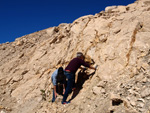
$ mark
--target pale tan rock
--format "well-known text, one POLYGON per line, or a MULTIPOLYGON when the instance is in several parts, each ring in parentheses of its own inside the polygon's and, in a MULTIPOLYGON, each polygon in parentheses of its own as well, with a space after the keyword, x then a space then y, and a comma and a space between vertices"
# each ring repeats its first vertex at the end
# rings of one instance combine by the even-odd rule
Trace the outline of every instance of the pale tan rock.
POLYGON ((96 96, 97 95, 101 94, 101 89, 103 88, 97 87, 93 87, 93 92, 96 96))
POLYGON ((115 9, 118 7, 116 6, 109 6, 105 8, 105 11, 108 12, 112 12, 114 8, 115 9))
POLYGON ((150 89, 149 88, 145 88, 141 93, 141 97, 144 97, 142 98, 149 96, 150 96, 150 89))
POLYGON ((0 113, 6 113, 6 112, 2 110, 0 113))
POLYGON ((136 106, 136 105, 135 101, 131 100, 130 99, 130 103, 132 106, 136 106))
POLYGON ((121 97, 117 94, 111 93, 110 96, 111 101, 112 100, 121 99, 121 97))
MULTIPOLYGON (((146 112, 149 104, 149 83, 150 73, 149 68, 150 56, 149 48, 150 50, 150 25, 149 0, 139 0, 134 3, 126 6, 118 6, 106 7, 105 10, 95 15, 89 15, 78 18, 73 23, 69 24, 63 23, 56 27, 52 27, 18 38, 13 43, 0 44, 0 97, 2 106, 5 106, 12 109, 11 113, 24 113, 47 112, 70 113, 68 112, 77 113, 97 113, 101 112, 104 113, 109 112, 121 113, 119 112, 139 113, 138 111, 146 112), (62 96, 58 97, 58 102, 51 104, 52 92, 51 74, 60 66, 66 67, 70 60, 74 58, 79 51, 84 53, 86 56, 86 61, 93 64, 93 66, 98 65, 97 71, 87 69, 85 72, 87 79, 82 83, 82 89, 77 89, 76 93, 69 95, 69 100, 72 96, 75 96, 71 102, 71 104, 63 105, 61 103, 62 96), (44 90, 46 95, 46 101, 42 100, 41 90, 44 90), (112 105, 112 102, 121 102, 117 105, 112 105), (126 97, 128 101, 126 106, 125 102, 126 97), (137 102, 140 97, 142 101, 137 102), (95 73, 89 77, 88 76, 93 73, 95 73)), ((78 75, 79 70, 75 75, 78 75)))
POLYGON ((23 41, 19 41, 15 44, 18 46, 22 46, 24 42, 23 41))
POLYGON ((118 6, 116 7, 118 8, 114 9, 111 10, 115 12, 116 11, 121 13, 125 13, 126 11, 126 6, 118 6))
POLYGON ((106 87, 107 81, 100 81, 97 85, 97 87, 102 87, 102 88, 106 87))

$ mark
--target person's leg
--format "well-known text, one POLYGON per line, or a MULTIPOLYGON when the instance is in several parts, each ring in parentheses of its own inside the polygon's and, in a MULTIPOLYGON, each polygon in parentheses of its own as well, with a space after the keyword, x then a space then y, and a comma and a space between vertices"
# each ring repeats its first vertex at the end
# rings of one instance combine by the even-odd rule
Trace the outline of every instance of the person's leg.
POLYGON ((70 92, 71 94, 73 83, 73 78, 72 74, 68 73, 65 73, 66 77, 68 78, 67 85, 65 93, 63 97, 62 104, 64 101, 65 103, 68 96, 70 92))
POLYGON ((72 90, 75 90, 76 88, 75 78, 75 74, 73 74, 73 83, 72 90))
POLYGON ((54 102, 55 101, 55 97, 54 90, 53 88, 53 93, 52 102, 54 102))

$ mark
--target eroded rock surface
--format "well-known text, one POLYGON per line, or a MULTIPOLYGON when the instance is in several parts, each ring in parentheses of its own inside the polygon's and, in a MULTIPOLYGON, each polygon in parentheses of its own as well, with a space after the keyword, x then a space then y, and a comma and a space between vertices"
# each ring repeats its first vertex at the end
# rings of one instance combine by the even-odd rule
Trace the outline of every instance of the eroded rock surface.
POLYGON ((139 0, 126 6, 114 6, 108 7, 103 11, 94 15, 88 15, 79 18, 72 23, 68 24, 63 23, 56 27, 51 27, 47 29, 40 31, 18 38, 14 42, 1 44, 0 45, 0 113, 149 113, 150 111, 150 0, 139 0), (51 103, 52 93, 51 75, 56 68, 60 66, 65 67, 71 59, 75 56, 78 51, 82 52, 86 55, 88 60, 94 62, 93 66, 98 65, 97 71, 94 74, 92 70, 80 71, 80 70, 75 74, 78 76, 77 83, 77 92, 73 94, 68 98, 74 97, 69 105, 61 105, 62 96, 58 97, 55 103, 51 103))

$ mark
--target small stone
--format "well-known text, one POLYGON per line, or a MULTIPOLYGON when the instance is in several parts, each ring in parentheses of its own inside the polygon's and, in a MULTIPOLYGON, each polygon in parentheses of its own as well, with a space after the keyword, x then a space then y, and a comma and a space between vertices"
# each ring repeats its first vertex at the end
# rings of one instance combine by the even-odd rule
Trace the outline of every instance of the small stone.
POLYGON ((140 102, 137 104, 137 107, 142 108, 144 107, 144 103, 140 102))
POLYGON ((105 94, 105 92, 106 92, 104 88, 102 88, 101 91, 101 93, 105 94))
POLYGON ((16 45, 18 46, 22 46, 24 42, 22 41, 17 41, 16 45))
POLYGON ((107 81, 100 81, 97 85, 97 87, 102 87, 103 89, 106 85, 107 81))
POLYGON ((0 113, 6 113, 6 112, 2 110, 0 113))
POLYGON ((150 100, 150 97, 145 98, 148 100, 150 100))
POLYGON ((143 98, 149 96, 150 96, 150 89, 149 88, 145 88, 141 93, 141 97, 143 98))
POLYGON ((115 94, 111 93, 110 96, 111 101, 112 100, 116 99, 120 99, 121 98, 120 95, 115 94))
POLYGON ((136 101, 140 101, 144 103, 145 103, 145 100, 141 98, 140 98, 136 101))
POLYGON ((109 6, 105 8, 105 11, 108 12, 112 12, 112 10, 117 8, 117 6, 109 6))
POLYGON ((101 94, 101 87, 98 87, 97 86, 93 87, 93 90, 92 90, 95 95, 97 95, 101 94))
POLYGON ((86 105, 89 107, 90 107, 90 105, 86 105))
POLYGON ((134 106, 137 104, 133 101, 130 101, 130 103, 133 107, 134 106))

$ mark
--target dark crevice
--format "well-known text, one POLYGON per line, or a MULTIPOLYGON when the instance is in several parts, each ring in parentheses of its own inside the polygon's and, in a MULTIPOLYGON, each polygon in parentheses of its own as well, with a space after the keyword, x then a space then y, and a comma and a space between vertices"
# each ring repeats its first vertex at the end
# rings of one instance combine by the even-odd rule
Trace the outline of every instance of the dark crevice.
POLYGON ((113 109, 112 111, 111 109, 110 113, 114 113, 113 109))
POLYGON ((119 106, 122 102, 123 104, 123 100, 119 99, 116 99, 112 100, 112 106, 119 106))
POLYGON ((76 88, 73 92, 73 94, 70 100, 72 100, 78 95, 80 91, 83 87, 83 85, 85 82, 87 80, 92 77, 95 73, 95 70, 93 73, 87 74, 86 69, 86 68, 82 70, 79 71, 81 72, 79 72, 77 77, 78 77, 76 82, 75 85, 76 88))

